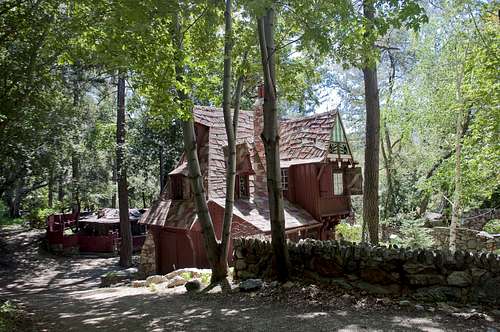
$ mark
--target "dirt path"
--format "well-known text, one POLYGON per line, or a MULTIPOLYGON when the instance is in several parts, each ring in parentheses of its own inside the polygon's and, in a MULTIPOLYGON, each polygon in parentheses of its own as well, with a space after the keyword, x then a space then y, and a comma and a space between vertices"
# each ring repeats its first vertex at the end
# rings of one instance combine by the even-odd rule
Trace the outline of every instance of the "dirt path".
POLYGON ((378 306, 364 305, 360 302, 341 305, 316 301, 291 301, 287 299, 265 298, 257 294, 240 294, 226 295, 218 294, 194 295, 186 294, 182 286, 168 291, 153 291, 148 288, 119 287, 98 289, 99 275, 116 269, 117 258, 91 258, 87 257, 69 258, 56 257, 39 250, 40 232, 13 228, 0 230, 0 299, 9 299, 25 305, 36 316, 36 331, 251 331, 484 331, 493 332, 500 328, 498 324, 490 318, 465 319, 440 312, 417 311, 413 308, 399 308, 395 306, 378 306))

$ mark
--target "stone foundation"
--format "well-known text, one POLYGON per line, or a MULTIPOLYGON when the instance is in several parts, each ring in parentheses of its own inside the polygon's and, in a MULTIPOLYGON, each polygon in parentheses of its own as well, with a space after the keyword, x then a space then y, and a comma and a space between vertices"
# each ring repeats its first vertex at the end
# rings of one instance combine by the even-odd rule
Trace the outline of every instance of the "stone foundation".
MULTIPOLYGON (((492 235, 481 231, 464 228, 457 228, 457 234, 456 243, 457 249, 471 251, 487 251, 494 252, 497 248, 497 242, 500 238, 496 238, 492 235)), ((449 227, 433 227, 429 233, 433 237, 436 248, 449 248, 449 227)))
MULTIPOLYGON (((490 253, 474 253, 459 251, 452 255, 449 251, 433 250, 415 250, 393 247, 376 247, 365 244, 358 245, 342 241, 319 241, 307 239, 288 244, 292 268, 293 277, 337 286, 347 289, 358 288, 374 294, 387 295, 407 295, 421 301, 439 301, 476 302, 500 304, 500 256, 490 253)), ((271 243, 254 239, 235 239, 234 244, 234 277, 241 279, 275 277, 271 243)))
POLYGON ((148 232, 143 246, 141 252, 139 266, 139 272, 141 276, 146 277, 156 274, 157 269, 156 264, 156 250, 153 235, 151 232, 148 232))

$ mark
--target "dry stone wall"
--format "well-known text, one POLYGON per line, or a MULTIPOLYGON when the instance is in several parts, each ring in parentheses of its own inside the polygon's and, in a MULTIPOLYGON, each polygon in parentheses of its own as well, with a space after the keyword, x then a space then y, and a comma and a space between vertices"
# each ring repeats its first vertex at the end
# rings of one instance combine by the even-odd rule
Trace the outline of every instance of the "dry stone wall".
MULTIPOLYGON (((307 239, 288 244, 292 268, 292 274, 296 278, 340 286, 346 289, 358 288, 374 294, 387 295, 408 295, 418 300, 429 301, 442 301, 475 302, 500 304, 500 257, 492 253, 475 253, 460 251, 453 253, 440 250, 415 250, 393 247, 376 247, 365 244, 355 244, 343 241, 320 241, 307 239)), ((234 244, 234 277, 243 280, 251 278, 271 278, 275 276, 271 242, 252 239, 235 239, 234 244)))
MULTIPOLYGON (((457 228, 456 244, 458 249, 472 251, 487 251, 494 252, 497 248, 497 242, 500 241, 500 237, 496 237, 483 231, 474 230, 465 228, 457 228)), ((448 227, 434 227, 429 231, 434 240, 435 246, 439 248, 448 248, 449 244, 449 233, 450 231, 448 227)))

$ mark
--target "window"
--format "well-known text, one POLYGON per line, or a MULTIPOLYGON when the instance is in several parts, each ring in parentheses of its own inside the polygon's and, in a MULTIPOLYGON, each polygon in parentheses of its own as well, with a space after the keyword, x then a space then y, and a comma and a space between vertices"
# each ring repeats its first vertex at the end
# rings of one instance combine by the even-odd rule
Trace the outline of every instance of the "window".
POLYGON ((183 198, 183 177, 178 175, 174 176, 171 176, 170 181, 171 179, 171 198, 174 200, 182 200, 183 198))
POLYGON ((334 195, 343 195, 344 191, 343 184, 343 174, 340 172, 334 172, 333 175, 333 191, 334 195))
POLYGON ((288 168, 282 168, 281 171, 281 178, 282 190, 288 190, 288 168))
POLYGON ((240 198, 249 198, 249 184, 248 175, 239 175, 237 180, 238 189, 237 194, 238 194, 237 197, 240 198))

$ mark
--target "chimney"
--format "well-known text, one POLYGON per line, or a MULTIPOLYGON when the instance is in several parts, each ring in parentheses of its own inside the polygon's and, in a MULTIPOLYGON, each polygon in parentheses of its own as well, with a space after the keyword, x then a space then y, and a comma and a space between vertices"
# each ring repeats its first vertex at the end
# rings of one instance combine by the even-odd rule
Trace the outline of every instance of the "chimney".
POLYGON ((256 151, 258 156, 260 160, 260 165, 256 164, 256 169, 254 168, 256 172, 255 181, 255 190, 256 194, 260 193, 262 190, 263 194, 267 190, 265 178, 265 167, 266 163, 265 156, 265 150, 263 142, 261 136, 264 127, 263 118, 264 113, 263 109, 264 99, 264 92, 265 94, 264 84, 260 83, 257 88, 258 92, 257 98, 254 103, 253 107, 254 115, 253 124, 254 122, 254 142, 256 151))

